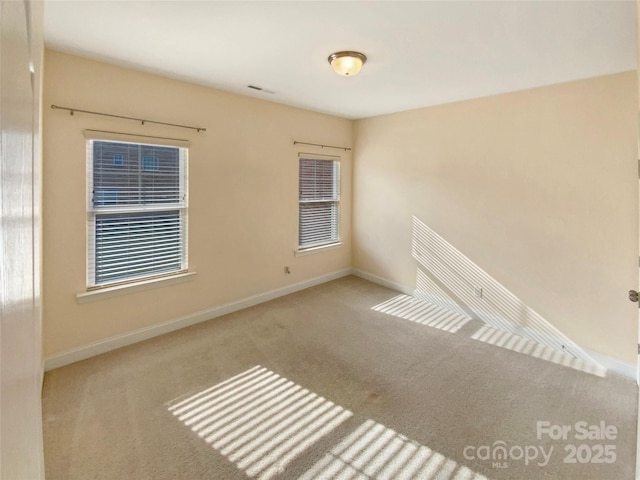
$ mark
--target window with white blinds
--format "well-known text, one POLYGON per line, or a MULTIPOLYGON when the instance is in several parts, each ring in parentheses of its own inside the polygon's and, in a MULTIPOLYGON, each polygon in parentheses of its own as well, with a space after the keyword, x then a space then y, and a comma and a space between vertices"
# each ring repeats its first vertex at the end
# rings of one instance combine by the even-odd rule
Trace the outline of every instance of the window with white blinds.
POLYGON ((89 139, 87 143, 88 177, 89 194, 88 203, 88 258, 87 279, 89 288, 105 286, 187 270, 186 220, 187 216, 187 166, 188 150, 184 147, 117 141, 89 139))
POLYGON ((299 248, 303 249, 316 247, 339 242, 340 164, 338 160, 310 158, 300 157, 299 162, 299 248))

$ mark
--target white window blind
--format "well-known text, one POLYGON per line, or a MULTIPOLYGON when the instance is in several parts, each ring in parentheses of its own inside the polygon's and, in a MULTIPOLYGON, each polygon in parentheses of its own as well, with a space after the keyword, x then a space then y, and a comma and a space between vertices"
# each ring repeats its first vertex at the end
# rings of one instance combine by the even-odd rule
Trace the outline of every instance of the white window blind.
POLYGON ((88 287, 97 287, 187 270, 186 225, 187 213, 187 167, 188 149, 183 147, 119 141, 89 139, 87 143, 88 179, 88 287))
POLYGON ((310 248, 338 242, 339 236, 340 166, 339 160, 308 158, 301 157, 299 165, 299 249, 310 248))

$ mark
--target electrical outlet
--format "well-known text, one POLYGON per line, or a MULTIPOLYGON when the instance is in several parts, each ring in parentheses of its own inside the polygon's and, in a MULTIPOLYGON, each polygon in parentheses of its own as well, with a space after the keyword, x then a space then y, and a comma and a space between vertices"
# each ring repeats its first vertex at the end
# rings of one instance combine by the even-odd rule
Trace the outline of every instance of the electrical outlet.
POLYGON ((483 297, 483 291, 482 287, 477 286, 475 287, 474 288, 474 293, 476 297, 481 298, 483 297))

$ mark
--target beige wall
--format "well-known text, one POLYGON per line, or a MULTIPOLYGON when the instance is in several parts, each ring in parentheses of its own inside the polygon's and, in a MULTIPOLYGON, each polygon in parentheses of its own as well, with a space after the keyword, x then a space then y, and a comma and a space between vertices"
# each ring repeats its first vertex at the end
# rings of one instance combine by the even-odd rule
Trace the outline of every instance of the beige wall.
POLYGON ((45 57, 44 110, 44 279, 45 356, 59 353, 110 337, 158 324, 350 267, 351 154, 342 152, 342 209, 341 232, 344 244, 341 248, 301 257, 294 257, 297 240, 298 151, 323 153, 315 147, 293 146, 293 140, 351 146, 352 126, 350 121, 112 66, 48 50, 45 57), (79 305, 75 295, 85 290, 86 194, 84 128, 191 139, 190 155, 189 267, 198 274, 193 281, 79 305), (48 108, 52 104, 204 127, 208 130, 203 133, 80 114, 70 115, 66 112, 48 108), (291 266, 291 275, 284 274, 284 266, 291 266))
POLYGON ((536 328, 548 321, 546 333, 560 331, 583 347, 635 364, 637 310, 626 298, 626 291, 637 284, 638 231, 637 132, 637 82, 633 72, 351 122, 341 119, 197 86, 52 51, 46 51, 44 115, 44 275, 45 355, 49 356, 344 269, 351 266, 409 288, 427 289, 462 305, 479 318, 500 314, 499 303, 510 312, 506 319, 526 328, 536 328), (193 281, 80 305, 74 295, 85 290, 85 128, 191 139, 190 172, 189 261, 197 275, 193 281), (295 258, 297 232, 297 151, 322 152, 311 147, 292 146, 293 139, 335 145, 354 145, 353 238, 351 234, 351 156, 342 153, 342 248, 295 258), (207 127, 203 133, 50 110, 50 103, 207 127), (432 265, 418 253, 428 238, 439 239, 443 265, 432 265), (473 297, 474 286, 484 287, 483 299, 473 297), (284 265, 292 267, 292 275, 284 274, 284 265))
POLYGON ((356 121, 354 131, 353 267, 411 288, 428 288, 461 302, 472 311, 499 309, 500 304, 528 328, 531 310, 583 347, 632 363, 636 363, 637 306, 626 299, 626 291, 638 283, 638 250, 637 87, 635 71, 599 78, 356 121), (413 257, 433 232, 444 239, 440 258, 430 261, 413 257), (482 300, 473 295, 473 286, 482 286, 485 290, 482 300), (454 247, 463 256, 456 259, 454 247))

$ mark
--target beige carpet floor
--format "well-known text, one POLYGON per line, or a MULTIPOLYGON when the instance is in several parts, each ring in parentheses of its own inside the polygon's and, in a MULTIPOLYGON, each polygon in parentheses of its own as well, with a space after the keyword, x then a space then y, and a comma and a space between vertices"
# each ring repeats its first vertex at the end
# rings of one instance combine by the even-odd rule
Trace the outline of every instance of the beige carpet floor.
POLYGON ((609 373, 603 377, 569 367, 511 341, 505 348, 491 344, 478 334, 483 325, 422 303, 416 303, 390 290, 355 277, 348 277, 46 373, 43 397, 46 479, 53 480, 124 479, 446 479, 455 480, 506 479, 570 479, 627 480, 635 477, 637 390, 634 381, 609 373), (585 429, 592 438, 582 439, 585 429))

